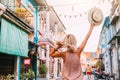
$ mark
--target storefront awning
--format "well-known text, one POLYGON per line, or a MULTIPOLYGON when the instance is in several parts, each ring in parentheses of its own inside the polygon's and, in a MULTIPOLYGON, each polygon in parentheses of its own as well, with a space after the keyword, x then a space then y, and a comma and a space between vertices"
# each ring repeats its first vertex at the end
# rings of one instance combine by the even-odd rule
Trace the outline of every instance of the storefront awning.
POLYGON ((9 54, 14 55, 27 57, 28 55, 28 33, 24 31, 24 30, 20 28, 16 25, 14 24, 10 21, 4 18, 1 18, 0 34, 0 52, 7 54, 9 54))
POLYGON ((110 22, 110 17, 108 17, 110 16, 106 17, 104 22, 103 25, 103 26, 108 27, 108 26, 110 22))

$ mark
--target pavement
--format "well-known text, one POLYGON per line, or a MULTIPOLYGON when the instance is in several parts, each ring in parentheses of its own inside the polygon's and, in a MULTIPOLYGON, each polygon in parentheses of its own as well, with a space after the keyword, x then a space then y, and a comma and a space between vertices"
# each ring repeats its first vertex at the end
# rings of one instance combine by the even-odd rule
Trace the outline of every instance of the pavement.
MULTIPOLYGON (((94 75, 91 75, 91 78, 89 79, 88 78, 85 74, 84 77, 84 79, 83 80, 95 80, 94 77, 94 75)), ((56 79, 52 78, 48 80, 61 80, 63 79, 60 77, 59 77, 56 79)), ((46 78, 39 78, 36 80, 47 80, 46 78)), ((101 80, 106 80, 104 79, 98 79, 101 80)), ((112 80, 114 79, 109 79, 112 80)))
MULTIPOLYGON (((87 79, 89 78, 85 75, 83 80, 90 80, 94 80, 94 76, 92 74, 90 79, 87 79)), ((50 80, 62 80, 62 78, 60 77, 56 79, 52 78, 48 79, 50 80)), ((45 78, 39 78, 36 80, 48 80, 45 78)))
MULTIPOLYGON (((58 79, 50 78, 49 80, 62 80, 62 78, 56 78, 58 79)), ((36 80, 48 80, 46 78, 39 78, 36 80)))

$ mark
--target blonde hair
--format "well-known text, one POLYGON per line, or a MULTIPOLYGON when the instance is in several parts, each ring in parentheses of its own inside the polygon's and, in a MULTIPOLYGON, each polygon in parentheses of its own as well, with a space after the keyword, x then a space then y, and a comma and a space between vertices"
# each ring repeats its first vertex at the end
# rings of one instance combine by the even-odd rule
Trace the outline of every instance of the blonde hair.
POLYGON ((63 43, 66 48, 67 46, 67 51, 71 51, 74 52, 76 51, 76 44, 77 42, 75 36, 73 34, 70 34, 66 35, 67 36, 63 39, 63 43))

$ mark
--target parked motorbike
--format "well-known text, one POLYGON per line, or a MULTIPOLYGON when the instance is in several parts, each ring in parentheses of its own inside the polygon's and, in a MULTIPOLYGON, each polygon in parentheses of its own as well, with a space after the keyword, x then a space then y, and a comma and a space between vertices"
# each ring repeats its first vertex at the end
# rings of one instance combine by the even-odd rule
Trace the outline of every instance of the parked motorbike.
POLYGON ((105 73, 104 72, 100 73, 96 71, 92 71, 93 76, 94 74, 94 79, 97 80, 102 79, 106 80, 110 80, 109 74, 105 73))

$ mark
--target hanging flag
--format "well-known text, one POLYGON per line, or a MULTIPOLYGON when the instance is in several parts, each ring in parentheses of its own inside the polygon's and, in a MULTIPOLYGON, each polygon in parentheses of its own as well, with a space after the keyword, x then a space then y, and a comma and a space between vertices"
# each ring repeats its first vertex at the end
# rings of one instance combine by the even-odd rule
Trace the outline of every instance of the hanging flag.
POLYGON ((38 30, 37 30, 39 35, 42 36, 43 36, 41 32, 38 30))

